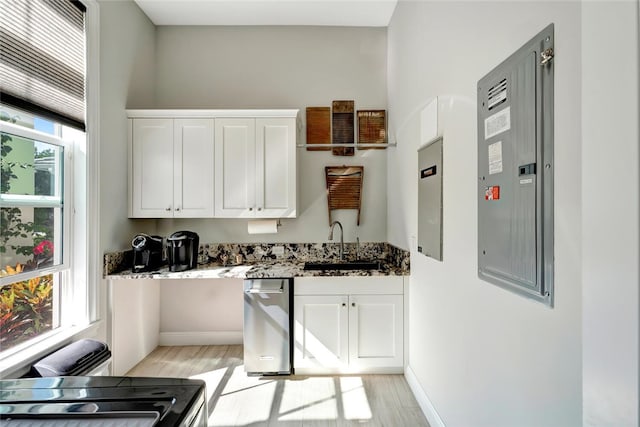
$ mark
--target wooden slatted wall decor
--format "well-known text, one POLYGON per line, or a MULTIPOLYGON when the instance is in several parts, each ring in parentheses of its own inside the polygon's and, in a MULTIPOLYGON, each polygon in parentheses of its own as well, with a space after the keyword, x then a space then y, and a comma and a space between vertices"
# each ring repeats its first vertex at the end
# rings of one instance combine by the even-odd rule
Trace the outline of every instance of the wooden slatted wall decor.
MULTIPOLYGON (((317 144, 331 144, 331 111, 330 107, 306 107, 306 145, 317 144)), ((327 151, 331 149, 330 147, 307 147, 307 151, 327 151)))
POLYGON ((357 209, 357 225, 360 225, 361 201, 364 166, 326 166, 325 170, 327 191, 329 223, 332 224, 332 218, 331 211, 335 209, 357 209))
POLYGON ((352 147, 345 147, 333 148, 332 153, 334 155, 347 156, 352 156, 356 153, 353 147, 355 140, 354 125, 354 100, 350 100, 346 101, 332 101, 332 144, 351 144, 352 147))
MULTIPOLYGON (((386 123, 386 110, 357 110, 358 124, 358 144, 387 144, 386 123)), ((362 147, 359 149, 384 149, 387 147, 362 147)))

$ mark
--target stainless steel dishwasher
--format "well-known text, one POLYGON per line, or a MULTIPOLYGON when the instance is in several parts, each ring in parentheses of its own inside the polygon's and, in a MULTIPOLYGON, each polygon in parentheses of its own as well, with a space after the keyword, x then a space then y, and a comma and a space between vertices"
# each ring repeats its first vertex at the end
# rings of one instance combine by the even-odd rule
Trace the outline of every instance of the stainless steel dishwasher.
POLYGON ((245 372, 249 375, 286 375, 291 374, 291 321, 290 317, 291 297, 290 291, 292 279, 276 279, 270 278, 268 279, 253 279, 244 281, 244 322, 243 335, 245 372))

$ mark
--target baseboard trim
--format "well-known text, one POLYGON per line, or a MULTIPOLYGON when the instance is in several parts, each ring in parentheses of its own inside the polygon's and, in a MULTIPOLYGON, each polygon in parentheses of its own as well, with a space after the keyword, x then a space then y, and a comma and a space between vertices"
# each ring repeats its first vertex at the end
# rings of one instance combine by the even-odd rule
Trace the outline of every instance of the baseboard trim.
POLYGON ((159 345, 164 346, 176 346, 199 345, 229 345, 242 344, 243 340, 243 331, 208 331, 206 332, 161 332, 159 336, 159 345))
POLYGON ((345 375, 368 374, 403 374, 403 369, 398 367, 383 367, 355 368, 350 369, 347 367, 340 368, 340 367, 329 368, 319 367, 296 367, 294 372, 298 375, 345 375))
POLYGON ((407 366, 405 372, 405 377, 409 386, 413 393, 421 409, 428 421, 431 427, 446 427, 426 393, 420 384, 415 374, 409 365, 407 366))

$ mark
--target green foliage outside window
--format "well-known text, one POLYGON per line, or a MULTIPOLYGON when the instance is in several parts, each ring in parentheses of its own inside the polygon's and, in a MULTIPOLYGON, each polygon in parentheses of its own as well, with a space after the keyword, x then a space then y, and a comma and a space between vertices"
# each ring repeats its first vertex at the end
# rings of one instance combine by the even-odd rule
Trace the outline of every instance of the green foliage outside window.
MULTIPOLYGON (((0 351, 5 350, 52 329, 53 323, 53 292, 54 274, 48 274, 27 280, 11 283, 0 288, 0 351)), ((5 265, 0 271, 0 276, 9 276, 27 271, 45 267, 53 264, 53 208, 33 208, 33 221, 26 221, 23 217, 23 207, 2 207, 0 211, 0 255, 11 253, 25 257, 25 261, 14 266, 5 265)), ((34 165, 12 160, 10 154, 14 150, 12 137, 2 132, 1 136, 0 171, 0 186, 1 194, 10 194, 12 181, 18 180, 17 169, 32 169, 34 173, 34 194, 49 194, 51 183, 50 174, 34 170, 34 165)), ((0 120, 16 123, 16 119, 4 113, 0 113, 0 120)), ((49 149, 39 153, 35 153, 33 157, 53 155, 49 149)))

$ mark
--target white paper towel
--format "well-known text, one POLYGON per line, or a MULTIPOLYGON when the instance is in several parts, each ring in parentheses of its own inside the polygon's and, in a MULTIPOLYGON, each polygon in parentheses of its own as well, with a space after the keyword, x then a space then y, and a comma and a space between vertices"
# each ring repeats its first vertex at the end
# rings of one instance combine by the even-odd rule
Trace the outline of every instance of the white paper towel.
POLYGON ((277 219, 266 219, 264 220, 254 220, 248 221, 248 234, 272 234, 277 233, 277 219))

